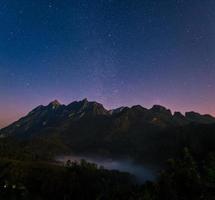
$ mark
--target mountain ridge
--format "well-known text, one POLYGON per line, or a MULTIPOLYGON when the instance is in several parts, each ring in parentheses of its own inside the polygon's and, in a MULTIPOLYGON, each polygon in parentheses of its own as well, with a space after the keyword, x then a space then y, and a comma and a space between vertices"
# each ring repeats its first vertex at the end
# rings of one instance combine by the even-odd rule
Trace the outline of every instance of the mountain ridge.
POLYGON ((85 99, 79 101, 75 101, 67 105, 61 104, 56 100, 45 106, 41 105, 34 109, 25 116, 5 128, 0 130, 0 138, 16 138, 29 141, 42 139, 52 144, 56 144, 53 148, 59 147, 63 149, 69 149, 73 152, 80 153, 87 153, 116 156, 116 155, 130 157, 136 160, 147 161, 162 161, 167 159, 172 156, 176 155, 179 149, 188 146, 195 151, 204 151, 205 148, 214 148, 215 136, 215 118, 209 115, 203 115, 193 112, 187 112, 184 116, 179 112, 172 113, 171 110, 159 105, 155 105, 149 109, 137 105, 130 107, 123 107, 112 110, 105 109, 103 105, 96 102, 85 99))
POLYGON ((28 114, 34 111, 43 107, 51 107, 54 109, 57 107, 62 107, 62 106, 66 107, 70 107, 71 105, 76 104, 85 103, 83 104, 91 103, 95 104, 100 105, 104 108, 103 109, 107 111, 107 113, 112 114, 117 112, 113 112, 116 111, 118 112, 116 113, 123 111, 125 109, 131 109, 136 107, 142 108, 146 110, 149 110, 157 112, 165 112, 171 114, 173 117, 175 114, 185 117, 189 117, 189 115, 197 115, 199 116, 213 118, 215 121, 215 117, 213 115, 209 114, 201 114, 197 112, 193 111, 188 111, 183 114, 179 111, 172 112, 171 109, 167 108, 164 106, 158 104, 154 104, 151 108, 142 107, 144 106, 137 104, 139 105, 127 106, 122 106, 111 109, 106 109, 102 104, 95 101, 88 101, 87 97, 82 100, 78 101, 74 101, 68 104, 62 104, 56 99, 52 101, 46 105, 40 105, 32 109, 28 114))
POLYGON ((1 129, 0 128, 0 133, 5 130, 9 128, 10 126, 16 124, 19 128, 19 122, 25 118, 42 112, 46 112, 47 116, 49 115, 55 115, 57 119, 61 116, 58 115, 64 115, 65 118, 66 114, 69 118, 80 118, 86 115, 92 115, 96 116, 103 115, 109 117, 116 115, 119 115, 124 112, 132 112, 132 111, 141 113, 145 115, 145 118, 154 122, 158 121, 158 118, 161 118, 163 121, 165 117, 173 120, 176 125, 181 125, 191 123, 215 123, 215 119, 212 115, 206 114, 201 114, 193 111, 187 112, 183 115, 182 113, 177 111, 173 113, 170 109, 160 105, 154 105, 148 109, 140 105, 135 105, 130 107, 124 106, 109 110, 105 108, 102 104, 95 101, 90 101, 86 98, 79 101, 74 101, 66 105, 61 103, 57 100, 51 101, 48 105, 44 106, 45 105, 40 105, 32 110, 25 116, 16 121, 9 125, 1 129))

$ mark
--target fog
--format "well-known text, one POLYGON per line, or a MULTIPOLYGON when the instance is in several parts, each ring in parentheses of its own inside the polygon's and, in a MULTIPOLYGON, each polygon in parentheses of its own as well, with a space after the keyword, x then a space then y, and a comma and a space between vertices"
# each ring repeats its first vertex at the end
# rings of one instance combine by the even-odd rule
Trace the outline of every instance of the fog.
POLYGON ((122 172, 127 172, 135 176, 137 181, 142 183, 148 180, 153 180, 155 179, 157 170, 151 166, 146 165, 142 165, 134 163, 132 160, 115 160, 108 158, 95 157, 81 156, 77 156, 72 155, 68 156, 60 156, 55 159, 59 162, 60 162, 64 163, 69 160, 72 161, 76 161, 78 162, 83 159, 87 161, 88 162, 97 164, 98 166, 102 166, 106 169, 113 170, 118 170, 122 172))

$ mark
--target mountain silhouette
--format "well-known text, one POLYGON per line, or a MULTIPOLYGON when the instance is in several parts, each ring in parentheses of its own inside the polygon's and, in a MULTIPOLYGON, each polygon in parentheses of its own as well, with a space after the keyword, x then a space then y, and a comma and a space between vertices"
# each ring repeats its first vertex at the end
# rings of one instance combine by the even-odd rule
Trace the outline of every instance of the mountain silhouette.
POLYGON ((105 109, 103 105, 99 103, 90 101, 84 99, 80 101, 75 101, 67 105, 60 104, 56 99, 46 106, 40 105, 34 109, 25 116, 7 127, 0 130, 1 137, 13 137, 23 139, 46 138, 51 139, 55 138, 74 152, 89 153, 93 153, 105 155, 116 155, 132 157, 138 160, 163 160, 172 154, 176 154, 178 149, 184 146, 190 146, 194 149, 201 144, 202 146, 199 150, 204 149, 208 140, 215 141, 214 137, 212 133, 215 128, 215 118, 209 115, 203 115, 193 112, 187 112, 184 116, 179 112, 172 113, 169 109, 159 105, 154 105, 151 109, 147 109, 139 105, 128 107, 121 107, 116 109, 110 110, 105 109), (207 135, 207 142, 203 135, 203 134, 207 135))

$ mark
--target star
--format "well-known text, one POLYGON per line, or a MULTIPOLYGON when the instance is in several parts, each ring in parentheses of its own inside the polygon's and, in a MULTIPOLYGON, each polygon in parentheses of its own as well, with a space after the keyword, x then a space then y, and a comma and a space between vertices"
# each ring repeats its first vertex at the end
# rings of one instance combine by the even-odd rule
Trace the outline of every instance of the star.
POLYGON ((53 6, 50 2, 48 6, 50 8, 50 10, 53 6))

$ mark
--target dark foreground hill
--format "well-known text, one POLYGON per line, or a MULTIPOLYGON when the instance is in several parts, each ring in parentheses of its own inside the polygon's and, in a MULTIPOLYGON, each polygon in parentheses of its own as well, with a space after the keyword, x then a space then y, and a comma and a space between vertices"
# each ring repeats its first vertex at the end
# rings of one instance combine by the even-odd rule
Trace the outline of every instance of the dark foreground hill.
POLYGON ((176 156, 183 147, 189 147, 194 153, 198 151, 198 156, 204 155, 204 152, 215 149, 215 118, 209 115, 203 115, 193 112, 189 112, 184 115, 178 112, 172 114, 170 110, 162 106, 156 105, 149 109, 144 108, 138 105, 130 108, 126 107, 122 107, 114 110, 107 110, 100 104, 96 102, 90 102, 86 99, 78 102, 75 101, 68 105, 61 105, 58 101, 54 101, 46 106, 39 106, 33 110, 26 116, 0 131, 1 138, 16 138, 23 142, 31 141, 31 145, 26 149, 32 149, 39 154, 50 152, 50 155, 59 154, 66 151, 69 152, 93 154, 108 156, 125 157, 132 158, 141 162, 148 162, 159 163, 164 161, 170 157, 176 156))

